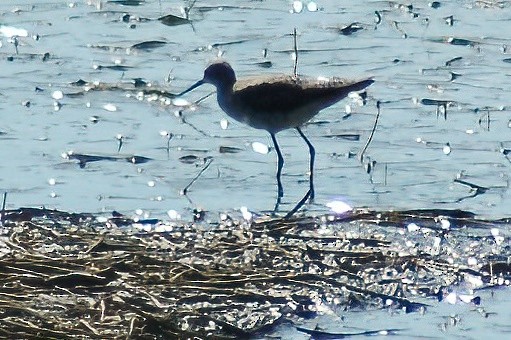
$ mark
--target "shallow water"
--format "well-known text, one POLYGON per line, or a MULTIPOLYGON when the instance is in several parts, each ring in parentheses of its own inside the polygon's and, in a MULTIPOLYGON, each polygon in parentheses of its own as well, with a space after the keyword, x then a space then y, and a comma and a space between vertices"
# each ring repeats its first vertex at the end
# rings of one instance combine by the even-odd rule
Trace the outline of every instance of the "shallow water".
MULTIPOLYGON (((29 37, 19 37, 18 56, 8 38, 2 37, 0 69, 2 80, 0 110, 4 113, 1 125, 1 190, 9 192, 7 207, 32 205, 91 212, 118 210, 131 215, 137 208, 157 216, 172 208, 184 214, 197 206, 213 212, 246 206, 253 211, 271 210, 275 196, 275 153, 257 154, 249 146, 254 141, 272 145, 268 134, 233 122, 224 131, 218 122, 226 118, 212 97, 202 102, 193 110, 184 109, 185 125, 173 114, 180 109, 126 98, 124 91, 87 93, 78 97, 64 96, 61 109, 55 112, 51 95, 56 89, 68 94, 79 91, 68 83, 79 79, 114 83, 139 78, 166 86, 169 92, 179 92, 201 77, 204 66, 220 54, 242 75, 269 72, 292 73, 292 29, 298 28, 299 73, 316 76, 375 77, 376 82, 369 90, 369 104, 363 107, 354 106, 350 119, 342 120, 347 100, 323 111, 305 130, 316 148, 316 203, 308 208, 321 213, 328 201, 341 197, 352 205, 376 208, 464 208, 489 217, 505 216, 509 202, 508 177, 509 162, 498 149, 511 146, 507 136, 510 116, 506 96, 510 81, 503 47, 508 41, 501 33, 509 18, 509 8, 481 8, 468 1, 444 3, 436 10, 424 2, 415 4, 411 12, 385 2, 374 2, 367 6, 321 2, 319 12, 290 13, 289 2, 237 2, 232 6, 207 6, 199 1, 190 13, 193 25, 165 26, 155 19, 164 14, 180 15, 181 2, 146 2, 139 6, 123 6, 105 2, 100 10, 84 2, 68 3, 42 2, 33 6, 20 1, 1 4, 2 24, 28 30, 29 37), (60 156, 68 151, 92 154, 117 154, 117 133, 126 137, 120 153, 150 157, 150 162, 136 166, 125 162, 91 162, 83 170, 60 156), (359 152, 369 136, 376 112, 375 100, 383 101, 380 122, 366 155, 377 163, 370 176, 356 158, 346 159, 347 152, 359 152), (192 204, 179 193, 201 169, 202 164, 182 164, 178 158, 189 155, 213 158, 213 164, 188 191, 192 204), (423 98, 456 102, 447 111, 447 120, 437 117, 436 107, 419 104, 423 98), (467 181, 490 189, 483 194, 468 199, 470 188, 452 181, 460 175, 467 181), (127 47, 149 40, 165 41, 164 47, 127 53, 127 47), (359 21, 365 29, 348 36, 339 34, 337 28, 359 21), (462 46, 437 42, 448 37, 470 39, 476 46, 462 46), (360 140, 352 141, 328 137, 345 133, 360 134, 360 140), (126 23, 120 18, 125 13, 152 20, 126 23), (112 66, 116 63, 131 68, 121 71, 105 68, 95 70, 94 65, 112 66), (241 148, 240 153, 219 153, 220 145, 241 148), (168 155, 163 130, 174 134, 168 155), (256 63, 266 60, 273 62, 271 69, 261 69, 256 63), (108 112, 101 107, 109 103, 116 106, 117 112, 108 112), (490 130, 487 129, 485 107, 490 107, 490 130), (375 10, 382 14, 382 23, 375 26, 375 10), (441 149, 448 142, 453 152, 446 156, 441 149), (443 18, 453 14, 454 26, 448 26, 443 18), (445 63, 456 57, 462 57, 446 68, 445 63), (450 82, 450 72, 462 75, 450 82), (428 91, 428 84, 437 87, 437 92, 428 91), (268 51, 267 60, 262 57, 263 49, 268 51), (56 185, 48 185, 48 179, 55 179, 56 185), (50 58, 41 60, 47 51, 50 58)), ((295 131, 288 130, 277 135, 286 159, 283 178, 286 194, 284 201, 289 207, 306 192, 307 148, 295 131)), ((192 102, 213 91, 205 85, 185 97, 192 102)))
MULTIPOLYGON (((508 307, 510 303, 508 289, 493 291, 484 291, 480 297, 487 302, 487 307, 482 308, 470 307, 466 305, 445 305, 429 300, 425 302, 431 306, 425 314, 416 313, 412 314, 406 314, 399 311, 383 311, 345 312, 337 313, 332 323, 332 315, 323 316, 305 324, 303 328, 310 329, 319 328, 326 332, 356 334, 366 331, 382 329, 390 331, 370 336, 371 339, 387 339, 391 336, 407 339, 443 339, 447 338, 472 339, 486 338, 490 335, 497 339, 508 338, 511 330, 508 321, 511 314, 508 307)), ((309 337, 291 327, 287 327, 283 339, 307 339, 309 337)))
MULTIPOLYGON (((125 91, 93 91, 77 96, 69 95, 80 90, 69 83, 80 80, 114 83, 140 78, 163 86, 176 94, 202 77, 203 68, 220 54, 231 63, 239 76, 271 72, 291 74, 293 68, 291 31, 298 28, 298 70, 300 74, 351 77, 373 76, 377 82, 369 88, 368 104, 360 108, 346 100, 324 111, 303 129, 316 148, 316 202, 307 208, 316 214, 328 211, 326 203, 340 198, 355 206, 366 206, 373 209, 444 208, 466 209, 486 217, 508 216, 511 196, 508 183, 510 162, 501 149, 511 148, 509 96, 511 63, 505 61, 511 14, 508 3, 483 9, 476 1, 444 1, 436 10, 425 1, 414 2, 412 11, 388 2, 319 2, 318 12, 290 13, 291 1, 232 1, 219 6, 199 0, 190 13, 192 25, 166 26, 154 19, 170 13, 180 15, 181 1, 147 1, 136 7, 103 2, 100 8, 85 2, 5 1, 0 4, 0 24, 28 30, 28 37, 19 37, 18 54, 7 36, 1 36, 0 59, 0 190, 7 193, 7 208, 26 206, 48 206, 71 211, 136 213, 161 217, 173 209, 189 220, 191 210, 198 207, 214 213, 246 206, 253 211, 272 210, 276 194, 275 177, 276 153, 260 154, 252 151, 251 142, 272 143, 268 134, 231 121, 225 131, 219 122, 226 117, 212 97, 181 111, 186 123, 174 114, 181 108, 128 98, 125 91), (76 161, 63 159, 61 154, 73 149, 74 153, 117 155, 119 133, 125 137, 119 154, 149 157, 148 163, 132 164, 126 161, 97 161, 80 168, 76 161), (360 152, 370 133, 376 113, 375 100, 383 102, 378 128, 365 156, 377 162, 371 174, 367 174, 363 164, 345 154, 360 152), (420 104, 423 98, 454 102, 447 109, 446 119, 437 115, 437 106, 420 104), (213 158, 211 165, 190 188, 187 198, 179 193, 203 167, 205 157, 213 158), (167 44, 151 50, 127 51, 129 46, 154 39, 167 44), (359 21, 365 29, 348 36, 340 35, 337 28, 359 21), (457 178, 489 189, 475 197, 469 187, 453 181, 457 178), (152 20, 126 23, 120 20, 124 12, 152 20), (54 109, 53 91, 63 91, 60 110, 54 109), (353 141, 332 137, 344 134, 359 134, 361 139, 353 141), (198 161, 189 165, 180 161, 179 157, 197 155, 198 161), (449 37, 470 40, 472 45, 447 43, 449 37), (240 148, 238 153, 219 153, 220 146, 240 148), (93 65, 113 66, 117 63, 130 68, 121 71, 93 65), (162 130, 173 134, 168 152, 162 130), (353 115, 343 120, 347 104, 352 105, 353 115), (273 63, 268 70, 257 65, 266 59, 273 63), (115 113, 103 109, 105 103, 117 106, 115 113), (375 10, 382 15, 382 23, 375 25, 375 10), (454 26, 446 25, 445 17, 454 16, 454 26), (447 156, 442 149, 448 142, 452 150, 447 156), (460 76, 451 82, 452 72, 460 76), (461 56, 447 67, 446 62, 461 56)), ((283 209, 291 208, 307 190, 308 149, 295 131, 280 132, 278 137, 286 162, 283 175, 285 194, 283 209)), ((212 88, 204 86, 185 96, 192 102, 212 92, 212 88)))

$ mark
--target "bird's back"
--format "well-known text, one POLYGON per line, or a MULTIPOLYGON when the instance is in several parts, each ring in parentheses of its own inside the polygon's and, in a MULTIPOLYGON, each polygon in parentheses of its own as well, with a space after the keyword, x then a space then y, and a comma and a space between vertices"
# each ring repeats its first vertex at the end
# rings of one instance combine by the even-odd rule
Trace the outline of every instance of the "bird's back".
POLYGON ((256 128, 264 129, 274 133, 284 129, 300 126, 309 120, 321 110, 346 97, 350 92, 362 90, 374 82, 371 78, 358 81, 354 81, 337 78, 323 80, 295 77, 284 75, 277 75, 264 78, 258 77, 246 78, 235 83, 230 104, 221 106, 227 113, 236 119, 256 128))

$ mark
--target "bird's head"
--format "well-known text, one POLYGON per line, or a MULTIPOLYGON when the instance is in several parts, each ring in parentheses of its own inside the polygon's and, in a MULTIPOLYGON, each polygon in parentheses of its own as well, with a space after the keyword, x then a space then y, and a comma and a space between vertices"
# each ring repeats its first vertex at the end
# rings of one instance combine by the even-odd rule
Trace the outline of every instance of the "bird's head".
POLYGON ((205 69, 203 78, 194 84, 189 88, 178 95, 180 96, 191 91, 196 88, 206 83, 214 85, 218 90, 232 88, 232 87, 236 81, 235 73, 231 66, 226 62, 214 62, 205 69))

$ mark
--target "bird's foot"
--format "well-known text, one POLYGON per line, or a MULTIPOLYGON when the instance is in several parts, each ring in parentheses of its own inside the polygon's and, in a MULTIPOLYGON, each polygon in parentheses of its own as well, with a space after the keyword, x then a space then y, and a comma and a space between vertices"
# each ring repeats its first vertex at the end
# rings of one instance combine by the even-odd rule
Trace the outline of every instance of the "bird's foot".
POLYGON ((303 207, 306 202, 311 196, 312 193, 313 195, 313 191, 309 190, 301 200, 297 203, 295 207, 284 216, 284 219, 287 219, 293 216, 297 211, 303 207))

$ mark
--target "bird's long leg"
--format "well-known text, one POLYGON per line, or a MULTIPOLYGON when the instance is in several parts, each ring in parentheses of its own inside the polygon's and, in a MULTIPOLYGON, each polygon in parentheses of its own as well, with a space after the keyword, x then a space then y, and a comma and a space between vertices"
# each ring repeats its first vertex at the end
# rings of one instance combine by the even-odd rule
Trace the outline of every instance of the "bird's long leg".
POLYGON ((278 158, 278 165, 276 177, 277 177, 278 193, 278 198, 282 197, 284 193, 282 184, 281 180, 281 176, 282 170, 284 164, 284 160, 277 141, 276 138, 275 134, 271 133, 270 134, 273 142, 278 158))
POLYGON ((296 127, 296 129, 300 135, 306 142, 309 148, 310 158, 310 176, 309 181, 310 179, 310 188, 301 200, 297 203, 295 207, 284 216, 284 219, 287 219, 293 216, 305 203, 308 199, 312 201, 314 197, 313 171, 314 167, 315 155, 315 150, 313 146, 307 138, 303 133, 299 127, 296 127))
POLYGON ((278 166, 276 176, 277 177, 278 195, 277 200, 274 211, 276 211, 284 194, 281 178, 282 169, 284 164, 284 160, 277 141, 276 137, 274 133, 270 133, 273 142, 278 158, 278 166))
POLYGON ((309 185, 310 183, 309 195, 309 199, 312 201, 314 198, 315 194, 314 190, 313 175, 314 166, 315 158, 315 150, 313 146, 306 136, 304 134, 299 127, 296 127, 296 129, 300 135, 304 140, 307 144, 309 148, 310 160, 310 166, 309 170, 310 174, 309 185))

